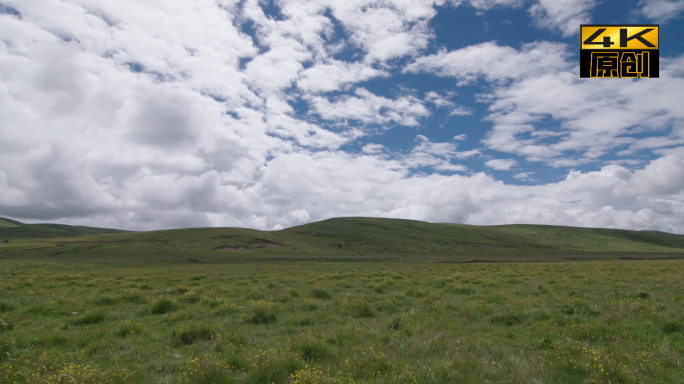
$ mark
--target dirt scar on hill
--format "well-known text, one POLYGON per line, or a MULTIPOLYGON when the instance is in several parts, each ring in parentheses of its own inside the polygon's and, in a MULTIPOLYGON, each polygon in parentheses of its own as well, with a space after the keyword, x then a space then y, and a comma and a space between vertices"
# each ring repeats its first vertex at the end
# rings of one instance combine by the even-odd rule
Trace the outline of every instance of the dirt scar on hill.
POLYGON ((242 251, 250 249, 248 248, 250 247, 242 246, 231 246, 223 245, 225 246, 221 246, 217 247, 211 249, 217 251, 226 251, 224 250, 231 251, 242 251))
POLYGON ((276 243, 272 242, 251 242, 248 244, 255 246, 261 246, 269 248, 280 248, 284 246, 281 244, 276 243))

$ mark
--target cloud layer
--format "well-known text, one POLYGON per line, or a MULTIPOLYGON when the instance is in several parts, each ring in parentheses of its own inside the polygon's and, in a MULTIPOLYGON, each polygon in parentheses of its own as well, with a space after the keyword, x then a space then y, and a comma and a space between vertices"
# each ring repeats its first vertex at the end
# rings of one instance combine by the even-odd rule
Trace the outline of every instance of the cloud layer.
MULTIPOLYGON (((121 1, 2 0, 0 24, 0 215, 28 221, 50 221, 141 230, 195 226, 240 226, 271 230, 338 216, 369 216, 480 224, 533 223, 661 230, 684 234, 684 109, 679 105, 684 87, 684 57, 663 58, 660 80, 601 83, 580 80, 566 44, 541 40, 513 48, 489 41, 453 50, 428 50, 435 33, 428 24, 443 3, 413 1, 275 2, 274 10, 257 1, 121 1), (473 117, 474 109, 455 102, 457 93, 403 88, 396 94, 373 91, 372 81, 388 81, 394 76, 428 76, 455 81, 460 87, 485 84, 484 91, 471 96, 486 107, 484 119, 491 128, 478 143, 473 133, 456 132, 441 140, 422 130, 424 121, 442 113, 452 119, 473 117), (525 168, 529 163, 561 168, 562 181, 537 185, 509 185, 495 178, 499 171, 515 173, 514 179, 533 181, 535 172, 525 168), (412 131, 404 151, 375 139, 412 131), (607 153, 622 153, 611 166, 597 160, 607 153), (635 154, 654 150, 658 158, 639 162, 635 154), (595 170, 583 172, 562 168, 596 163, 595 170), (495 174, 473 170, 472 161, 495 174), (553 120, 553 129, 539 122, 553 120)), ((589 18, 595 2, 452 1, 452 7, 472 6, 485 12, 495 7, 523 8, 538 27, 569 36, 577 32, 573 25, 589 18)), ((644 2, 643 13, 655 19, 665 2, 644 2)))

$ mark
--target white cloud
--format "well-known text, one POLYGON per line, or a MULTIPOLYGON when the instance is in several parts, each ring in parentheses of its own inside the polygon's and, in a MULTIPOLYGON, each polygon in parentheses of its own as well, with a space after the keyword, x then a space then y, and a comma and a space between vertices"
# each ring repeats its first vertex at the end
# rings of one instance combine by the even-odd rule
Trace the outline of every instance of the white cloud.
POLYGON ((381 2, 362 0, 343 1, 329 1, 332 15, 342 23, 350 34, 351 42, 362 49, 366 54, 364 58, 365 63, 383 62, 404 56, 413 56, 426 47, 432 35, 428 25, 429 20, 436 14, 432 1, 405 1, 401 0, 381 2))
POLYGON ((567 69, 569 65, 564 58, 568 56, 565 45, 547 42, 532 43, 523 45, 523 49, 519 51, 513 48, 499 46, 491 42, 487 42, 448 52, 444 50, 436 54, 419 58, 403 70, 411 73, 424 72, 433 73, 439 76, 452 77, 459 79, 461 85, 471 83, 481 76, 490 81, 496 81, 534 77, 547 73, 567 69))
POLYGON ((679 17, 682 12, 684 12, 684 1, 678 0, 641 0, 638 4, 641 8, 641 13, 648 18, 656 22, 663 23, 671 19, 679 17))
POLYGON ((354 91, 356 96, 343 96, 332 102, 325 98, 317 96, 311 98, 310 103, 314 111, 324 119, 337 121, 350 120, 357 120, 367 124, 382 124, 395 123, 407 126, 418 126, 418 118, 430 116, 430 112, 424 106, 420 100, 412 96, 403 96, 394 100, 375 95, 363 88, 359 88, 354 91))
POLYGON ((684 86, 684 78, 672 76, 680 72, 684 63, 680 60, 669 60, 661 64, 660 79, 606 83, 599 83, 578 78, 577 74, 572 72, 559 72, 522 80, 507 87, 498 87, 490 96, 492 114, 488 117, 494 124, 493 130, 488 133, 484 143, 492 149, 521 155, 533 161, 544 161, 553 166, 570 166, 597 161, 603 155, 621 147, 626 149, 623 155, 647 148, 656 148, 676 145, 682 142, 681 134, 674 128, 684 124, 684 111, 676 100, 681 97, 684 86), (535 126, 543 117, 550 117, 560 123, 556 132, 543 131, 537 136, 535 126), (637 133, 648 133, 646 137, 633 137, 637 133))
MULTIPOLYGON (((397 217, 478 224, 537 223, 663 230, 684 233, 683 151, 680 142, 684 116, 680 106, 684 58, 662 58, 660 80, 613 83, 580 81, 563 45, 543 42, 525 45, 521 50, 486 43, 416 59, 405 71, 454 76, 464 84, 480 78, 493 82, 481 101, 489 104, 493 131, 484 138, 488 147, 553 164, 597 161, 606 150, 655 150, 663 156, 634 172, 613 164, 593 173, 571 172, 563 182, 534 186, 510 186, 483 173, 447 176, 438 172, 464 172, 469 169, 455 161, 480 157, 479 149, 459 150, 456 141, 466 140, 466 134, 454 135, 454 142, 435 142, 420 134, 410 152, 402 154, 378 144, 366 144, 358 155, 339 150, 366 133, 364 124, 419 126, 430 113, 426 106, 428 98, 454 112, 460 109, 443 94, 426 95, 425 101, 409 94, 389 99, 359 87, 353 94, 326 99, 320 93, 346 90, 358 82, 394 73, 393 59, 419 55, 432 37, 427 21, 436 13, 433 3, 409 1, 279 2, 282 18, 267 17, 256 0, 241 2, 202 0, 190 2, 3 0, 23 16, 0 15, 0 215, 31 221, 48 221, 143 230, 195 226, 240 226, 273 229, 336 216, 397 217), (340 123, 329 129, 298 117, 293 105, 302 100, 309 102, 314 115, 340 123), (337 51, 361 49, 353 64, 332 59, 337 51), (242 22, 253 22, 256 39, 238 30, 242 22), (351 40, 335 41, 335 22, 340 24, 351 40), (546 117, 558 124, 553 128, 536 126, 546 117), (359 126, 342 124, 355 119, 359 126)), ((498 2, 473 2, 484 10, 498 2)))
POLYGON ((463 4, 468 4, 478 9, 488 10, 497 6, 505 7, 509 6, 512 7, 516 7, 521 6, 524 2, 524 0, 451 0, 450 3, 455 6, 463 4))
POLYGON ((684 87, 684 61, 681 57, 662 60, 660 78, 644 81, 598 82, 579 78, 576 67, 566 60, 568 56, 567 47, 561 44, 541 43, 527 44, 520 50, 485 43, 449 52, 443 51, 437 54, 417 59, 404 70, 410 72, 428 72, 457 78, 463 85, 481 77, 494 83, 493 92, 480 96, 480 101, 490 103, 488 119, 495 124, 483 142, 491 149, 521 155, 532 161, 543 161, 554 167, 566 167, 595 162, 604 155, 622 147, 621 155, 628 155, 644 149, 654 149, 681 144, 684 137, 681 130, 672 130, 678 126, 684 126, 684 111, 676 100, 681 98, 684 87), (536 124, 548 116, 560 124, 556 130, 537 129, 536 124), (650 136, 635 138, 634 133, 649 132, 650 136))
POLYGON ((597 4, 596 0, 539 0, 529 8, 529 12, 537 24, 542 27, 560 31, 566 36, 570 36, 578 32, 580 24, 587 24, 591 22, 590 12, 597 4))
POLYGON ((454 116, 471 115, 473 111, 465 107, 456 105, 455 103, 433 91, 425 93, 425 101, 433 104, 439 108, 446 108, 450 109, 449 114, 450 116, 454 116))
POLYGON ((422 135, 417 135, 416 140, 417 144, 410 153, 402 159, 402 163, 408 168, 431 167, 439 171, 466 171, 468 167, 458 164, 458 165, 450 163, 452 159, 463 159, 475 156, 480 154, 478 150, 473 150, 465 152, 458 152, 456 144, 447 142, 437 143, 431 141, 426 137, 422 135))
POLYGON ((517 161, 516 161, 512 159, 493 159, 486 162, 485 163, 486 166, 493 169, 498 170, 503 170, 507 171, 511 169, 513 166, 517 165, 517 161))
POLYGON ((532 175, 536 172, 521 172, 511 176, 514 178, 526 181, 530 181, 533 180, 532 177, 532 175))
POLYGON ((436 92, 432 91, 425 93, 425 101, 432 103, 436 106, 441 108, 448 107, 454 107, 454 103, 448 99, 440 95, 436 92))
POLYGON ((383 151, 384 147, 383 145, 379 144, 371 144, 373 143, 363 146, 362 150, 364 153, 373 154, 381 153, 383 151))
POLYGON ((331 62, 323 64, 317 64, 301 72, 300 77, 297 83, 298 87, 304 91, 314 93, 344 90, 352 84, 362 81, 368 80, 374 77, 383 76, 388 76, 387 72, 375 69, 367 65, 360 63, 352 63, 333 60, 331 62))
POLYGON ((300 222, 307 222, 311 219, 310 218, 309 214, 306 209, 297 209, 295 210, 290 212, 290 216, 296 220, 300 222))

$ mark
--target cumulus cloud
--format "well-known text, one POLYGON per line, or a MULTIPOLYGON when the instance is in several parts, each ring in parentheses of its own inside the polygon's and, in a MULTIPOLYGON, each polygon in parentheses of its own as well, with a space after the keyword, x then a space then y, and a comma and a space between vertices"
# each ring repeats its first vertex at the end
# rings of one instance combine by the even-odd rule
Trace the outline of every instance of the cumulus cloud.
POLYGON ((578 33, 580 24, 587 24, 591 22, 590 11, 598 3, 594 0, 538 0, 538 2, 532 5, 528 11, 538 25, 542 27, 560 31, 563 35, 568 36, 578 33))
POLYGON ((387 72, 375 69, 367 65, 360 63, 352 63, 333 60, 329 63, 325 63, 317 64, 301 72, 297 83, 298 87, 304 91, 314 93, 335 91, 345 89, 352 84, 370 79, 379 76, 388 76, 387 72))
MULTIPOLYGON (((114 2, 38 0, 5 0, 0 22, 0 192, 0 215, 31 221, 51 221, 139 230, 196 226, 236 226, 275 229, 336 216, 396 217, 477 224, 536 223, 661 230, 684 233, 682 122, 681 96, 684 57, 662 59, 660 81, 624 81, 621 86, 579 80, 565 45, 547 42, 530 43, 517 50, 491 42, 423 56, 434 33, 428 24, 440 2, 372 1, 276 1, 277 15, 267 14, 259 1, 218 1, 114 2), (482 79, 489 85, 477 98, 486 105, 491 131, 484 134, 484 148, 463 148, 476 133, 416 131, 437 107, 461 116, 474 112, 455 103, 450 92, 405 91, 390 96, 373 93, 363 82, 385 78, 403 72, 455 77, 463 86, 482 79), (531 186, 510 186, 484 173, 474 173, 462 163, 488 159, 490 149, 553 165, 598 162, 605 151, 654 151, 661 156, 636 170, 613 164, 594 172, 571 172, 562 182, 531 186), (358 154, 345 149, 359 138, 397 126, 409 140, 405 150, 394 150, 389 140, 363 146, 358 154), (338 53, 346 52, 353 58, 345 62, 338 53), (538 126, 546 118, 558 124, 538 126)), ((576 16, 549 6, 544 17, 555 19, 560 29, 576 16)), ((523 6, 521 1, 470 1, 478 10, 501 6, 523 6)), ((513 168, 499 158, 484 165, 513 168)), ((528 181, 533 172, 524 170, 513 177, 528 181)))
POLYGON ((400 97, 395 100, 375 95, 363 88, 359 88, 354 91, 355 96, 342 96, 331 102, 326 98, 316 96, 311 98, 310 103, 314 111, 324 119, 337 121, 352 120, 357 120, 367 124, 382 124, 395 123, 407 126, 418 126, 418 118, 430 116, 430 112, 419 99, 409 95, 400 97))
POLYGON ((503 170, 507 171, 511 169, 513 166, 517 165, 517 161, 516 161, 512 159, 493 159, 486 162, 485 163, 486 166, 493 169, 498 170, 503 170))
POLYGON ((638 4, 641 8, 641 13, 648 18, 656 22, 663 23, 671 19, 679 17, 682 12, 684 12, 684 3, 680 0, 641 0, 638 4))
POLYGON ((447 142, 439 143, 435 143, 431 141, 426 137, 422 135, 417 135, 416 140, 417 144, 413 149, 409 155, 403 158, 403 163, 409 168, 415 168, 428 166, 438 170, 447 171, 464 171, 468 168, 459 164, 452 164, 451 159, 463 159, 480 154, 477 150, 465 152, 461 152, 457 151, 457 144, 447 142))
POLYGON ((489 81, 498 81, 516 79, 527 77, 535 77, 545 73, 552 72, 569 68, 569 64, 564 60, 568 55, 565 45, 548 42, 541 42, 525 44, 522 50, 500 46, 492 42, 488 42, 448 52, 443 50, 436 54, 418 58, 404 69, 405 72, 416 73, 422 72, 433 73, 439 76, 459 78, 459 85, 465 85, 471 83, 479 77, 483 77, 489 81))
POLYGON ((675 101, 680 97, 683 86, 684 59, 678 58, 662 60, 660 80, 601 83, 578 78, 576 67, 566 59, 569 54, 566 45, 541 42, 525 45, 519 50, 490 43, 485 43, 449 52, 445 51, 417 59, 404 70, 413 73, 425 72, 458 79, 461 85, 471 83, 480 78, 496 84, 492 92, 481 96, 481 101, 490 103, 488 119, 495 124, 483 142, 491 149, 521 155, 532 161, 542 161, 554 167, 576 166, 597 161, 604 155, 618 148, 623 148, 619 154, 626 155, 645 149, 653 149, 681 144, 683 137, 679 129, 672 128, 684 125, 684 111, 675 101), (561 123, 557 130, 537 129, 536 125, 547 116, 561 123), (636 138, 632 135, 637 132, 649 132, 651 136, 636 138))
POLYGON ((683 69, 681 60, 671 60, 661 67, 661 79, 650 81, 629 81, 621 83, 597 83, 578 78, 575 72, 554 72, 535 78, 523 79, 509 87, 499 87, 491 94, 490 119, 494 124, 493 130, 488 133, 485 144, 496 150, 519 154, 533 161, 544 161, 553 166, 570 166, 593 162, 614 149, 625 148, 624 154, 632 153, 645 148, 659 148, 680 144, 682 137, 677 127, 684 123, 684 110, 675 102, 684 86, 684 78, 674 75, 683 69), (535 124, 544 117, 551 117, 561 123, 556 131, 536 131, 535 124), (638 132, 644 134, 639 138, 632 136, 638 132))

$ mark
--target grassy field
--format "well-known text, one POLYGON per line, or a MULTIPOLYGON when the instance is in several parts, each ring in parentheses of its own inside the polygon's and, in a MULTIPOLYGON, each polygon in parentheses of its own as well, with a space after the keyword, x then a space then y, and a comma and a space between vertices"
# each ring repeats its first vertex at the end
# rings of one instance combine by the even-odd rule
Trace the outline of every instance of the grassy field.
MULTIPOLYGON (((410 220, 359 218, 337 218, 278 231, 261 231, 239 228, 202 228, 146 232, 106 233, 83 236, 40 238, 42 227, 36 225, 23 233, 22 238, 4 239, 0 229, 0 257, 32 258, 37 257, 59 258, 66 257, 85 262, 98 259, 101 263, 137 263, 142 266, 160 263, 211 263, 288 260, 293 261, 445 261, 449 262, 472 261, 527 261, 621 259, 663 259, 684 257, 684 236, 649 232, 533 225, 479 226, 452 224, 436 224, 410 220)), ((85 227, 82 231, 112 231, 85 227)))
POLYGON ((682 383, 684 351, 684 266, 682 237, 652 233, 535 226, 476 227, 444 224, 438 225, 401 220, 337 219, 277 232, 225 228, 114 234, 52 239, 19 239, 0 244, 0 383, 568 383, 682 383), (247 248, 231 252, 224 247, 247 248))

